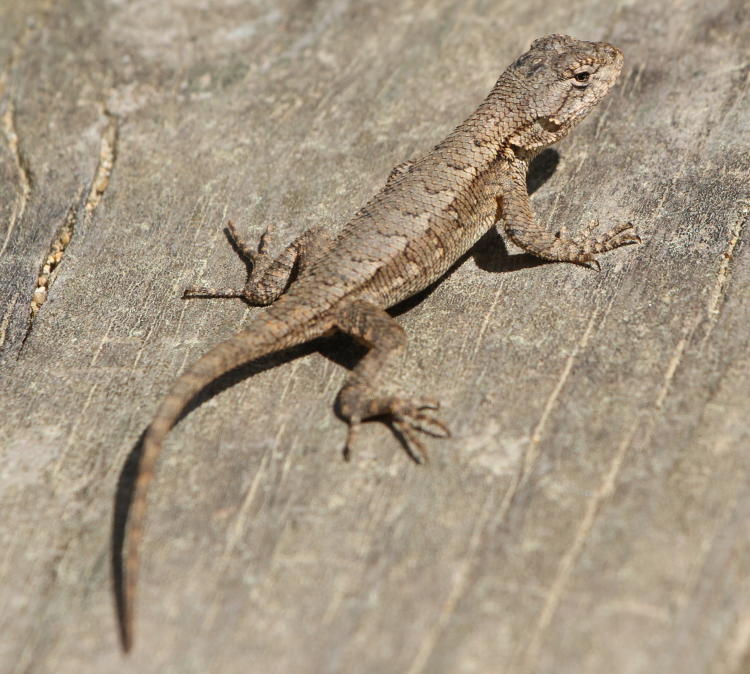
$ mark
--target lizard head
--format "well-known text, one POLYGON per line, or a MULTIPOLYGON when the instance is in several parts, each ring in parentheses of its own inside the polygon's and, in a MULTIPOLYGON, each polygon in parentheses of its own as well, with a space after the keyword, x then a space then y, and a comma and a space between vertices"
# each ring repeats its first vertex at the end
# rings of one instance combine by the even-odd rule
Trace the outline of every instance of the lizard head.
POLYGON ((548 35, 534 41, 528 51, 516 60, 500 80, 507 96, 512 93, 528 116, 511 140, 512 145, 528 150, 537 150, 561 139, 607 94, 615 82, 622 68, 623 56, 620 50, 605 42, 587 42, 563 35, 548 35))

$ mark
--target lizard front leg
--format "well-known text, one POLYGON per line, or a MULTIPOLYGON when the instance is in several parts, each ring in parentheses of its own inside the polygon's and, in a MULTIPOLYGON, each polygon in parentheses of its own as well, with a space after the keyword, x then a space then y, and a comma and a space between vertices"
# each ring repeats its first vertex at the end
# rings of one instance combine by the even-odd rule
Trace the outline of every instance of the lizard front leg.
POLYGON ((330 237, 326 231, 320 227, 311 228, 298 237, 275 259, 268 255, 269 239, 273 233, 270 226, 263 232, 256 251, 240 237, 233 223, 229 221, 227 225, 228 232, 236 249, 242 258, 251 264, 251 270, 243 289, 194 287, 185 288, 183 298, 205 297, 214 298, 243 298, 256 305, 267 305, 273 303, 286 289, 295 271, 300 272, 310 265, 329 245, 330 237))
POLYGON ((447 437, 450 431, 435 415, 426 410, 437 410, 440 404, 429 398, 409 399, 391 394, 383 389, 387 376, 406 346, 406 336, 400 325, 384 310, 366 301, 357 300, 341 308, 335 315, 336 326, 343 332, 350 335, 368 347, 369 351, 353 370, 339 393, 338 404, 341 415, 350 423, 344 453, 348 457, 362 421, 373 417, 387 416, 392 426, 402 439, 411 458, 419 464, 427 459, 426 449, 418 436, 418 431, 438 437, 447 437))
POLYGON ((526 186, 526 163, 519 161, 510 164, 510 173, 505 177, 503 193, 497 197, 499 218, 503 223, 504 231, 514 243, 529 253, 548 260, 563 261, 581 264, 594 264, 598 268, 599 264, 594 255, 612 250, 619 247, 641 242, 632 223, 621 223, 598 237, 592 234, 598 222, 588 226, 577 236, 567 237, 564 228, 554 234, 541 227, 536 221, 530 202, 526 186))

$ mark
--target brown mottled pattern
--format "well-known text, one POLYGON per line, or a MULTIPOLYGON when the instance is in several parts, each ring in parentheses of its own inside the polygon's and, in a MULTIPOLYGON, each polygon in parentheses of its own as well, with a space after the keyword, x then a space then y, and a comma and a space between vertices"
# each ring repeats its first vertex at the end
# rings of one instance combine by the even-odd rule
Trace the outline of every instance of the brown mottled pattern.
POLYGON ((580 41, 567 36, 553 35, 536 40, 503 74, 477 111, 423 158, 397 165, 385 186, 352 219, 333 242, 320 230, 311 230, 292 243, 275 261, 267 256, 267 234, 256 251, 242 240, 230 222, 229 230, 241 254, 253 263, 253 269, 243 290, 192 288, 185 296, 241 297, 260 305, 272 304, 256 316, 253 326, 213 348, 178 379, 146 432, 128 525, 124 613, 121 624, 124 650, 132 648, 135 590, 147 495, 163 440, 189 402, 210 381, 245 362, 338 329, 361 341, 370 350, 349 376, 339 395, 338 406, 350 425, 345 452, 350 450, 362 421, 375 416, 386 416, 416 462, 424 461, 427 453, 418 433, 446 437, 449 429, 434 415, 438 402, 427 398, 412 400, 388 392, 388 373, 407 343, 404 331, 385 309, 433 283, 498 220, 510 238, 527 251, 545 259, 598 264, 593 255, 639 241, 631 224, 621 224, 596 238, 589 228, 573 239, 546 231, 536 224, 524 183, 529 162, 539 150, 560 139, 597 104, 613 85, 622 67, 622 53, 608 43, 580 41), (282 297, 296 266, 299 276, 282 297))

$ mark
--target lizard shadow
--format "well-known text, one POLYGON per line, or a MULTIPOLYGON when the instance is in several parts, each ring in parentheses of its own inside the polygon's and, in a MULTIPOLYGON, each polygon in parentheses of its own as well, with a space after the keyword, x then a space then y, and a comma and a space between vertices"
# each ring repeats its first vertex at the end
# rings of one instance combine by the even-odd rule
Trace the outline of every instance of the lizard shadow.
POLYGON ((560 156, 557 150, 553 148, 547 148, 541 152, 531 161, 527 175, 527 190, 529 195, 533 194, 537 190, 553 175, 556 170, 560 160, 560 156))
MULTIPOLYGON (((219 377, 201 390, 188 404, 178 418, 176 424, 205 402, 249 377, 307 355, 317 352, 336 364, 351 370, 368 350, 345 335, 338 333, 332 336, 318 338, 305 344, 273 353, 240 366, 219 377)), ((124 549, 128 517, 133 500, 139 462, 143 451, 144 429, 128 455, 118 477, 113 506, 111 549, 111 573, 116 615, 121 640, 124 644, 125 575, 124 570, 124 549)), ((512 272, 549 263, 527 254, 509 255, 497 228, 493 227, 441 277, 423 291, 401 302, 388 310, 393 317, 399 316, 423 302, 444 279, 448 277, 471 256, 480 269, 496 273, 512 272)), ((554 172, 559 162, 559 155, 554 149, 547 149, 535 158, 530 165, 527 180, 527 188, 530 194, 537 190, 554 172)), ((231 245, 240 253, 231 236, 226 235, 231 245)), ((342 417, 336 405, 334 410, 338 417, 342 417)), ((396 434, 403 445, 408 450, 402 438, 396 434)))
POLYGON ((111 555, 110 553, 112 589, 114 595, 116 620, 121 646, 125 649, 127 643, 125 613, 125 586, 124 565, 123 555, 127 521, 134 494, 134 487, 137 476, 138 465, 143 451, 143 442, 146 431, 144 428, 133 448, 128 455, 118 477, 115 492, 112 521, 111 536, 111 555))

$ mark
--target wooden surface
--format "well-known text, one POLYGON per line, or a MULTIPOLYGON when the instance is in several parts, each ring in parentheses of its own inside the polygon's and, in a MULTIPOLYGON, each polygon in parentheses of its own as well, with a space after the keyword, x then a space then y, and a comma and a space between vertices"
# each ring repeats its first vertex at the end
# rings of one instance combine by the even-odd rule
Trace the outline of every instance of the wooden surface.
POLYGON ((746 0, 579 2, 505 1, 307 2, 7 0, 0 5, 0 379, 0 672, 80 672, 735 673, 750 672, 750 201, 750 17, 746 0), (366 426, 350 464, 340 458, 346 428, 331 410, 336 393, 359 350, 341 338, 250 366, 212 392, 170 435, 151 499, 140 588, 136 651, 125 660, 117 648, 110 563, 122 518, 113 516, 117 486, 127 497, 126 461, 172 380, 190 361, 252 319, 253 310, 236 301, 181 301, 181 288, 196 282, 236 286, 245 273, 221 230, 228 217, 253 239, 272 221, 284 243, 310 224, 337 227, 382 184, 392 166, 431 147, 474 109, 500 73, 534 38, 552 31, 614 42, 627 56, 621 82, 597 112, 536 166, 534 206, 548 227, 635 220, 645 243, 603 257, 601 274, 568 265, 539 264, 492 235, 433 291, 399 315, 411 342, 400 382, 407 390, 440 396, 454 438, 429 442, 432 462, 417 468, 382 423, 366 426), (76 229, 23 349, 29 302, 50 243, 72 207, 76 229))

